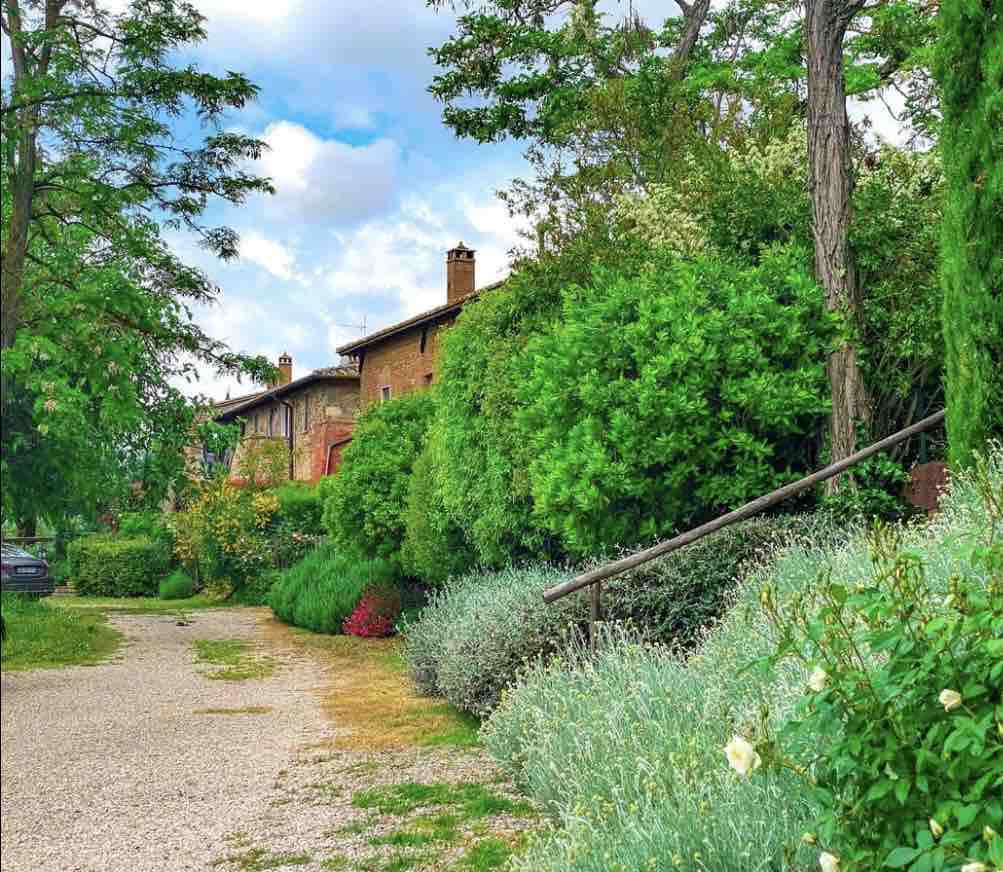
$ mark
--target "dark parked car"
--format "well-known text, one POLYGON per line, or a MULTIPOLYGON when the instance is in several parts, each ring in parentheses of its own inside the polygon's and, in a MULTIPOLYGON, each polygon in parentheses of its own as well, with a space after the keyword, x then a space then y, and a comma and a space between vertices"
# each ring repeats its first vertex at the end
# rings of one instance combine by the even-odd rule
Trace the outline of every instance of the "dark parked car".
POLYGON ((54 583, 49 573, 48 563, 44 560, 35 557, 23 550, 4 542, 0 547, 0 581, 4 592, 32 594, 46 596, 54 592, 54 583))

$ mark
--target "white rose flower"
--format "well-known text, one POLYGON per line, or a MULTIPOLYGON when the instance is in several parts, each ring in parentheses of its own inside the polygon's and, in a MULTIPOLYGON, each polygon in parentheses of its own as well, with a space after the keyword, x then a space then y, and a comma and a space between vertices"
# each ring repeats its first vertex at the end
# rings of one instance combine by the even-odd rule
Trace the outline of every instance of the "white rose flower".
POLYGON ((944 833, 944 829, 935 819, 931 818, 929 821, 929 825, 931 832, 935 839, 939 839, 944 833))
POLYGON ((960 707, 962 703, 962 696, 957 691, 949 689, 944 689, 938 697, 940 703, 944 708, 946 712, 950 712, 960 707))
POLYGON ((973 862, 962 866, 961 872, 988 872, 988 867, 984 864, 980 862, 973 862))
POLYGON ((840 864, 839 858, 827 852, 823 852, 820 856, 819 861, 820 866, 823 872, 839 872, 840 864))
POLYGON ((829 677, 827 672, 820 667, 816 667, 809 677, 808 684, 809 688, 814 692, 819 693, 825 689, 829 677))
POLYGON ((729 763, 735 771, 744 776, 759 768, 762 763, 761 757, 747 740, 739 736, 735 736, 725 748, 725 753, 729 763))
POLYGON ((988 842, 995 838, 998 834, 993 828, 986 824, 983 831, 983 835, 984 839, 988 842))

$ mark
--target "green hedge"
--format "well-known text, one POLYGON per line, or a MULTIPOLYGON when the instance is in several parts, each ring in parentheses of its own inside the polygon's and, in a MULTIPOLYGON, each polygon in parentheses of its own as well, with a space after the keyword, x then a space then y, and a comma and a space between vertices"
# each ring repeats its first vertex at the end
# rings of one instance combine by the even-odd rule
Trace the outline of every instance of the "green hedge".
POLYGON ((159 583, 159 598, 166 601, 188 599, 194 595, 195 584, 191 577, 180 567, 159 583))
POLYGON ((434 411, 434 399, 428 391, 412 394, 370 407, 360 418, 351 444, 346 448, 341 466, 336 475, 325 478, 320 487, 325 503, 324 523, 334 543, 345 552, 360 553, 390 560, 399 564, 405 532, 405 512, 413 465, 423 449, 427 430, 434 411))
POLYGON ((171 555, 165 544, 145 536, 125 537, 106 534, 99 534, 75 540, 68 545, 67 552, 73 586, 80 595, 123 597, 158 596, 160 582, 170 569, 171 555))
POLYGON ((288 482, 272 491, 279 502, 279 509, 276 520, 279 526, 305 535, 316 536, 323 535, 326 531, 323 525, 324 502, 317 487, 295 482, 288 482))

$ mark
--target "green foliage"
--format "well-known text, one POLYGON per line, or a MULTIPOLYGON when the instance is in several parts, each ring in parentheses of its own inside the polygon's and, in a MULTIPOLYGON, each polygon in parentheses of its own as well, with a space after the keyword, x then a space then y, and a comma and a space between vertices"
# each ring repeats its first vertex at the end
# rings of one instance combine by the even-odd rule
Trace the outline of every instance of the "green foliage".
POLYGON ((402 565, 406 574, 432 584, 441 584, 452 576, 461 574, 472 567, 474 559, 461 527, 450 519, 443 503, 433 444, 431 440, 414 464, 408 491, 406 514, 406 531, 402 551, 402 565))
POLYGON ((965 0, 946 0, 942 5, 938 67, 943 103, 942 145, 948 189, 943 225, 942 274, 944 293, 943 324, 947 348, 947 419, 952 464, 960 466, 968 465, 990 436, 1003 436, 1003 408, 998 400, 1003 394, 1003 221, 999 220, 1003 210, 1003 13, 998 2, 969 2, 965 0))
POLYGON ((159 592, 159 582, 170 569, 170 551, 164 543, 145 536, 127 537, 110 534, 98 534, 77 539, 68 545, 67 552, 73 586, 81 596, 130 597, 156 597, 159 592))
POLYGON ((269 535, 279 508, 279 501, 271 492, 235 487, 222 475, 201 483, 186 510, 170 516, 170 529, 173 537, 175 553, 187 570, 204 584, 217 587, 228 593, 238 590, 273 566, 273 553, 269 535))
POLYGON ((191 311, 215 299, 219 290, 204 273, 181 262, 164 239, 161 222, 171 230, 190 229, 206 248, 223 257, 236 256, 238 239, 229 228, 208 226, 201 220, 215 199, 237 204, 272 187, 245 168, 262 153, 263 142, 219 126, 255 95, 257 88, 238 72, 215 76, 177 61, 205 38, 204 18, 189 4, 140 0, 115 13, 104 3, 75 4, 71 14, 42 15, 37 4, 7 4, 0 10, 8 53, 18 62, 5 65, 0 130, 0 214, 2 301, 3 508, 18 517, 88 515, 130 495, 132 481, 143 481, 143 498, 153 505, 184 472, 183 451, 198 410, 177 385, 204 366, 223 372, 264 376, 271 370, 267 362, 233 353, 194 323, 191 311), (180 115, 200 118, 200 132, 179 145, 174 127, 180 115))
MULTIPOLYGON (((527 342, 560 314, 561 288, 569 282, 590 282, 592 262, 601 252, 607 261, 614 257, 592 240, 580 239, 559 254, 520 264, 503 286, 481 296, 475 305, 468 305, 444 337, 436 399, 437 410, 430 441, 436 454, 435 473, 443 506, 453 524, 461 527, 479 565, 502 566, 513 560, 555 556, 552 537, 533 516, 530 483, 526 473, 533 455, 518 415, 524 404, 520 389, 522 356, 527 342)), ((615 262, 636 263, 636 245, 625 245, 615 262)))
POLYGON ((268 596, 268 604, 279 619, 286 623, 321 633, 334 635, 341 633, 345 619, 352 613, 367 589, 396 584, 400 581, 395 567, 387 561, 379 559, 365 560, 343 552, 333 545, 323 545, 312 552, 300 563, 281 573, 275 581, 268 596))
POLYGON ((708 629, 718 622, 732 604, 744 572, 759 561, 762 555, 788 539, 805 521, 801 516, 753 520, 727 528, 687 547, 629 572, 603 585, 603 601, 606 621, 628 622, 637 633, 648 641, 656 641, 688 650, 703 638, 708 629))
POLYGON ((427 430, 434 411, 434 400, 429 392, 418 392, 369 408, 360 418, 351 443, 346 449, 338 473, 321 482, 321 492, 325 505, 323 520, 333 542, 342 550, 373 555, 399 563, 405 532, 405 516, 411 471, 425 444, 427 430))
MULTIPOLYGON (((887 145, 872 149, 858 142, 853 155, 857 167, 853 194, 854 222, 850 232, 863 293, 857 334, 860 362, 872 400, 871 435, 878 439, 909 425, 942 406, 944 344, 939 315, 943 300, 938 276, 937 243, 942 214, 944 184, 939 151, 916 152, 887 145)), ((804 269, 811 269, 807 255, 812 245, 806 135, 802 122, 789 116, 782 121, 786 126, 703 151, 675 165, 675 171, 663 182, 618 199, 615 214, 620 233, 639 237, 656 246, 684 254, 716 253, 726 258, 739 256, 757 259, 779 242, 801 246, 806 254, 804 269)), ((916 446, 906 446, 896 459, 915 459, 916 446)))
POLYGON ((3 593, 1 598, 4 633, 2 650, 4 671, 44 668, 60 668, 72 665, 87 665, 101 662, 114 654, 122 640, 122 635, 109 626, 104 613, 92 611, 76 611, 58 607, 44 600, 3 593))
POLYGON ((424 691, 445 697, 455 707, 478 716, 487 715, 497 704, 505 687, 513 681, 524 662, 550 658, 566 644, 568 636, 578 634, 589 614, 586 594, 570 596, 551 606, 543 603, 542 591, 569 578, 567 572, 551 567, 510 568, 492 574, 473 574, 448 581, 443 589, 433 593, 418 622, 405 628, 405 656, 415 681, 424 691))
POLYGON ((183 569, 177 569, 159 583, 159 598, 166 601, 188 599, 194 595, 195 585, 190 576, 183 569))
MULTIPOLYGON (((833 493, 824 495, 820 503, 821 507, 832 514, 834 518, 850 519, 899 520, 917 511, 904 500, 903 494, 910 477, 909 472, 898 462, 882 453, 853 467, 854 487, 844 487, 833 493)), ((866 444, 869 440, 864 440, 859 444, 866 444)))
MULTIPOLYGON (((852 588, 828 573, 817 585, 777 607, 766 595, 765 610, 780 644, 773 661, 792 656, 813 671, 812 687, 778 737, 780 763, 790 754, 792 767, 811 766, 811 797, 824 811, 817 828, 819 843, 833 852, 848 872, 887 868, 956 868, 965 863, 1003 861, 1003 837, 983 838, 985 831, 1003 831, 1003 735, 997 727, 1003 708, 1003 545, 991 540, 975 544, 964 572, 953 575, 947 600, 927 582, 927 562, 904 547, 895 532, 878 528, 872 543, 873 578, 852 588)), ((1003 485, 987 486, 985 507, 997 523, 1003 519, 1003 485)))
POLYGON ((278 500, 278 508, 277 519, 280 524, 288 526, 291 530, 312 536, 322 535, 326 532, 323 523, 324 502, 318 486, 292 482, 287 482, 271 492, 278 500))
POLYGON ((798 476, 814 464, 813 436, 820 430, 826 407, 824 392, 825 325, 818 288, 803 270, 799 252, 779 248, 764 256, 759 266, 737 266, 709 256, 690 261, 664 258, 635 278, 599 270, 594 288, 569 287, 564 294, 563 320, 530 343, 521 394, 527 404, 519 419, 534 456, 529 469, 536 518, 555 533, 571 553, 587 554, 655 538, 723 508, 733 508, 798 476))

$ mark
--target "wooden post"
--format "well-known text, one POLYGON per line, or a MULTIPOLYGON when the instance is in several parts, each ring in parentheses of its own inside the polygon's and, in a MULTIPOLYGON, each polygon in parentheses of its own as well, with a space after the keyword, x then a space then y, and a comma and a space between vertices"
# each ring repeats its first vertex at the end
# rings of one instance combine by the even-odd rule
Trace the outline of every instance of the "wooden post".
POLYGON ((601 598, 602 588, 602 583, 598 582, 592 585, 591 594, 591 616, 589 636, 590 636, 590 647, 594 653, 598 648, 599 625, 603 619, 601 598))

